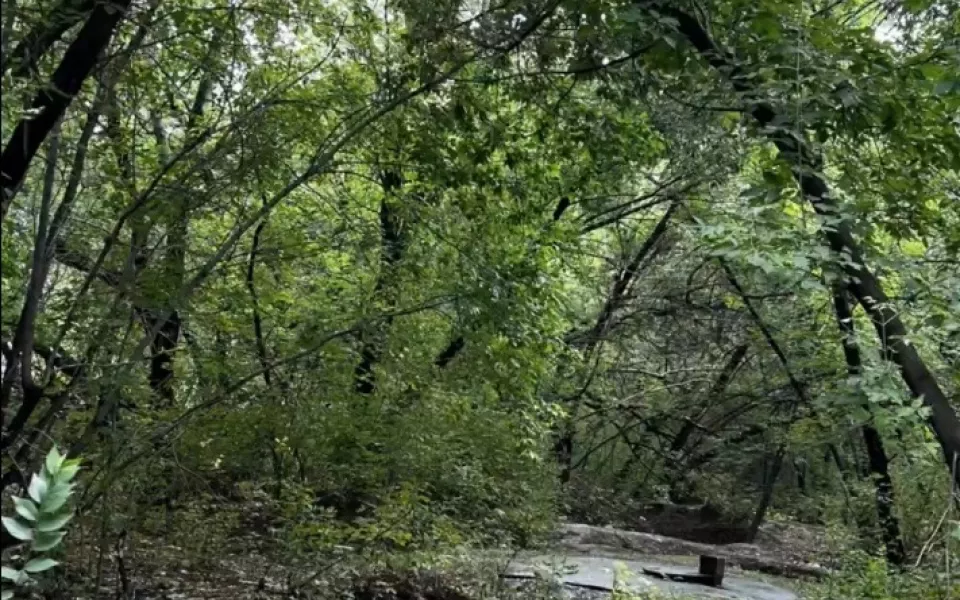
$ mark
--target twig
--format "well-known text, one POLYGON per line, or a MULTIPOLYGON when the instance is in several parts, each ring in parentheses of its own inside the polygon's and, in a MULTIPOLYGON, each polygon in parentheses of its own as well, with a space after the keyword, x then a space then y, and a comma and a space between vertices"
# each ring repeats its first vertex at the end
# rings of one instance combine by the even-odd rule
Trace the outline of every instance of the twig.
POLYGON ((943 512, 938 522, 927 541, 924 544, 920 550, 914 565, 914 569, 919 567, 926 552, 932 544, 938 533, 942 525, 950 511, 951 505, 948 504, 947 508, 943 512))

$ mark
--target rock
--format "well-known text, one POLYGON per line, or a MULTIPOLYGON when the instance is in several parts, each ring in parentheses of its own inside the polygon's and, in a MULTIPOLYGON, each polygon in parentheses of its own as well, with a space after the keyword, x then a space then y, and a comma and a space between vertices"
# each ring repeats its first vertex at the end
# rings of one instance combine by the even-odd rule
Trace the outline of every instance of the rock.
POLYGON ((568 545, 585 545, 634 550, 649 555, 711 555, 726 559, 730 563, 744 569, 791 577, 824 577, 828 571, 821 566, 769 556, 763 556, 761 550, 756 546, 748 544, 716 545, 705 544, 643 532, 637 532, 579 524, 566 524, 561 526, 562 531, 561 540, 568 545))
POLYGON ((544 565, 555 568, 555 580, 569 587, 574 587, 609 594, 615 588, 624 588, 635 593, 653 590, 686 598, 708 600, 796 600, 796 595, 790 591, 743 575, 732 575, 725 577, 722 586, 715 587, 675 580, 666 574, 683 569, 677 566, 657 562, 654 558, 644 559, 622 559, 599 555, 579 556, 558 554, 517 560, 508 567, 507 577, 534 579, 534 570, 544 565), (644 572, 661 573, 663 577, 645 577, 644 572))

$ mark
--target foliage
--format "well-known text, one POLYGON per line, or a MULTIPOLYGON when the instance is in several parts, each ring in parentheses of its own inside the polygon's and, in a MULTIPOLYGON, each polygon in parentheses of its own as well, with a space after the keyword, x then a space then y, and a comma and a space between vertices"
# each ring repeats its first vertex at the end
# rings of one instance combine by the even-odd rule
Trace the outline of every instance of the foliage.
MULTIPOLYGON (((947 549, 939 520, 960 480, 949 464, 951 449, 960 450, 960 233, 960 19, 956 0, 909 2, 726 0, 651 2, 508 0, 504 2, 299 0, 214 5, 196 0, 134 1, 115 25, 93 27, 104 9, 74 11, 71 2, 12 3, 2 19, 3 235, 0 239, 2 486, 8 496, 24 472, 41 464, 38 441, 52 439, 96 466, 84 481, 83 519, 110 513, 101 535, 159 534, 208 559, 243 528, 247 507, 254 506, 275 549, 305 558, 350 545, 374 561, 391 552, 440 553, 461 546, 534 545, 563 517, 652 528, 646 516, 666 506, 721 508, 724 514, 693 526, 750 538, 752 523, 772 518, 856 533, 843 549, 887 547, 891 563, 947 549), (73 47, 92 49, 91 32, 109 32, 89 69, 75 65, 73 47), (47 123, 29 157, 23 141, 47 123), (65 77, 77 93, 47 93, 65 77)), ((7 530, 25 534, 26 504, 7 530)))
MULTIPOLYGON (((59 563, 51 557, 60 546, 65 534, 65 527, 73 516, 73 509, 68 503, 73 494, 75 485, 72 481, 80 469, 80 459, 66 459, 54 446, 46 456, 42 469, 34 475, 29 485, 27 497, 13 497, 16 516, 3 516, 3 527, 13 537, 29 544, 28 549, 21 557, 19 568, 3 565, 3 579, 18 587, 26 587, 35 582, 33 576, 50 570, 59 563)), ((4 600, 14 597, 13 590, 8 588, 3 591, 4 600)))
POLYGON ((825 600, 838 597, 861 598, 865 600, 892 600, 904 598, 915 598, 919 600, 931 600, 949 597, 948 586, 954 585, 947 581, 940 581, 941 577, 935 572, 918 571, 903 573, 890 570, 883 559, 863 552, 847 552, 841 569, 824 582, 809 586, 804 591, 804 597, 813 600, 825 600))

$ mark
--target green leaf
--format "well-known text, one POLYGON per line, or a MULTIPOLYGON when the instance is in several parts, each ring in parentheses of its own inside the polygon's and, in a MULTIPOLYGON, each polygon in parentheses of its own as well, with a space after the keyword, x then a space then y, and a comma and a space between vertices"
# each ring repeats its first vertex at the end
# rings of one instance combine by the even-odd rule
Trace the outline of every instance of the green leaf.
POLYGON ((60 532, 39 532, 33 544, 32 549, 37 552, 41 552, 52 549, 58 545, 64 536, 64 533, 60 532))
POLYGON ((936 84, 934 89, 934 93, 938 95, 948 95, 952 93, 960 84, 954 82, 946 81, 942 81, 936 84))
POLYGON ((79 459, 72 459, 64 462, 59 471, 57 478, 58 482, 66 483, 73 479, 81 468, 79 459))
POLYGON ((36 505, 28 498, 17 497, 13 499, 16 512, 22 517, 30 521, 36 521, 39 511, 36 505))
POLYGON ((35 558, 27 562, 24 567, 23 570, 30 573, 39 573, 50 569, 59 564, 56 560, 45 557, 41 558, 35 558))
POLYGON ((8 600, 12 599, 14 594, 12 590, 5 589, 0 592, 0 600, 8 600))
POLYGON ((642 22, 647 16, 647 12, 637 7, 631 6, 625 10, 619 15, 624 22, 633 23, 642 22))
POLYGON ((929 8, 932 3, 931 0, 904 0, 902 4, 904 9, 915 14, 920 13, 929 8))
POLYGON ((3 566, 0 570, 0 579, 11 581, 15 583, 19 581, 23 574, 21 571, 11 568, 12 567, 3 566))
POLYGON ((41 512, 48 513, 52 513, 60 509, 66 502, 69 498, 72 492, 72 485, 64 483, 57 483, 46 495, 40 506, 41 512))
POLYGON ((31 498, 37 503, 41 503, 48 488, 48 483, 45 477, 41 474, 34 474, 29 485, 28 492, 31 498))
POLYGON ((65 457, 61 455, 55 445, 48 454, 45 460, 45 466, 48 473, 55 477, 60 470, 65 459, 65 457))
POLYGON ((49 532, 59 530, 72 518, 73 514, 71 513, 65 513, 58 516, 47 516, 41 517, 36 527, 37 531, 44 532, 49 532))
POLYGON ((8 517, 2 517, 2 522, 7 531, 14 537, 20 540, 29 540, 33 539, 33 530, 29 527, 26 526, 14 518, 8 517))

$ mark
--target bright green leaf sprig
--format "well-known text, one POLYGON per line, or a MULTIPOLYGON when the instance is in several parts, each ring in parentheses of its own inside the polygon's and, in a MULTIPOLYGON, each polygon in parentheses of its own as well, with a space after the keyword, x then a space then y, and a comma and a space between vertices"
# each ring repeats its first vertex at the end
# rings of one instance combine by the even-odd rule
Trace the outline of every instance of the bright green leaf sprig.
MULTIPOLYGON (((74 514, 67 503, 74 490, 73 480, 81 467, 78 459, 67 460, 55 447, 48 454, 40 472, 33 475, 27 491, 27 496, 14 499, 16 517, 2 517, 2 523, 7 532, 15 538, 30 543, 29 558, 20 570, 9 566, 3 566, 0 578, 20 587, 34 582, 30 575, 46 571, 57 565, 56 561, 44 555, 59 545, 66 533, 62 530, 74 514)), ((13 597, 13 590, 4 588, 0 600, 7 600, 13 597)))

